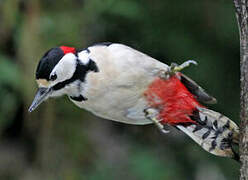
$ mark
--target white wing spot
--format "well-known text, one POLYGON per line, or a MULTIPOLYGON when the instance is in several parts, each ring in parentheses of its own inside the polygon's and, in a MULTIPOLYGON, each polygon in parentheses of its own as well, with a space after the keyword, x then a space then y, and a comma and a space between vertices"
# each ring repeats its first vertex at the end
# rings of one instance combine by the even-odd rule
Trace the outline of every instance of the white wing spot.
POLYGON ((89 56, 89 52, 88 54, 87 50, 84 50, 79 53, 78 54, 79 59, 84 65, 88 64, 90 60, 89 56))

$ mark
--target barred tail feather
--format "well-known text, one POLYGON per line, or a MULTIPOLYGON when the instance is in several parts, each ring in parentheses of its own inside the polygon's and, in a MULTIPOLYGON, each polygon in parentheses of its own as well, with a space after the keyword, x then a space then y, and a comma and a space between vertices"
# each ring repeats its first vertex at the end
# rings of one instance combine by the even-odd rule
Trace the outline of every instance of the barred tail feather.
POLYGON ((238 144, 239 140, 239 129, 237 125, 227 117, 217 112, 204 108, 197 108, 197 110, 193 112, 193 114, 190 118, 197 123, 184 124, 176 125, 176 127, 185 133, 189 136, 204 149, 209 152, 215 155, 225 157, 229 157, 239 161, 239 157, 237 153, 233 150, 232 145, 234 144, 238 144))

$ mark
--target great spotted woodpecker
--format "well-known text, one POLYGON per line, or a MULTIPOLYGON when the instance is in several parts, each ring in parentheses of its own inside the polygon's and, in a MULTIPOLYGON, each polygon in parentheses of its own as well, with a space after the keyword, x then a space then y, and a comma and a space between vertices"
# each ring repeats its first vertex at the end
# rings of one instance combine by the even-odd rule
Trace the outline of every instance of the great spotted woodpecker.
POLYGON ((208 109, 200 103, 215 103, 216 99, 209 95, 191 79, 178 71, 192 63, 195 64, 195 61, 187 61, 181 65, 173 64, 170 67, 149 56, 127 46, 115 43, 100 43, 81 50, 72 47, 62 46, 50 49, 41 59, 36 70, 36 80, 39 87, 38 91, 29 110, 31 113, 37 106, 50 97, 55 97, 65 95, 77 106, 85 109, 100 117, 123 123, 141 125, 154 123, 162 132, 167 133, 168 131, 164 129, 164 125, 171 125, 184 132, 189 136, 205 150, 217 156, 229 157, 234 159, 239 160, 239 156, 233 149, 233 144, 238 144, 239 138, 239 129, 237 125, 227 117, 217 112, 208 109))

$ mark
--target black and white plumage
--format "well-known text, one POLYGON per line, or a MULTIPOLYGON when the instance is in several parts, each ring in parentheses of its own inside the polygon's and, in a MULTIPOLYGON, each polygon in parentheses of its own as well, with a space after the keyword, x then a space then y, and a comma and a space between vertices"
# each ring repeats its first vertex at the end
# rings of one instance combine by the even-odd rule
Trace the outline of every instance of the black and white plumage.
POLYGON ((70 47, 63 46, 51 49, 42 57, 37 68, 36 75, 36 79, 39 89, 29 110, 31 113, 37 106, 50 97, 54 97, 67 95, 74 104, 79 107, 89 111, 100 117, 124 123, 140 125, 155 123, 163 132, 167 132, 162 128, 164 124, 172 125, 184 132, 207 151, 216 155, 238 159, 237 155, 232 148, 232 144, 238 142, 239 130, 237 125, 225 116, 213 111, 207 109, 199 103, 214 103, 215 99, 207 94, 204 90, 188 77, 178 72, 176 72, 195 61, 188 61, 181 66, 173 65, 169 66, 147 55, 125 45, 114 43, 102 43, 80 50, 70 47))
MULTIPOLYGON (((142 95, 142 93, 158 74, 161 69, 168 69, 168 66, 142 53, 122 44, 108 44, 104 43, 91 46, 86 49, 77 51, 76 49, 72 49, 62 57, 60 52, 56 58, 53 52, 57 53, 59 48, 50 49, 41 60, 38 66, 36 74, 36 79, 39 87, 47 87, 52 89, 48 96, 53 97, 64 95, 69 95, 71 101, 81 108, 87 109, 95 114, 104 118, 131 124, 147 124, 152 122, 145 119, 143 110, 148 107, 145 99, 142 95), (81 101, 73 100, 81 96, 88 100, 86 101, 81 101), (57 79, 51 81, 51 76, 56 74, 57 79), (136 67, 133 69, 129 68, 131 67, 136 67), (126 102, 122 100, 126 98, 126 102), (135 83, 140 82, 140 84, 135 83)), ((30 110, 32 110, 37 106, 31 106, 30 110)))

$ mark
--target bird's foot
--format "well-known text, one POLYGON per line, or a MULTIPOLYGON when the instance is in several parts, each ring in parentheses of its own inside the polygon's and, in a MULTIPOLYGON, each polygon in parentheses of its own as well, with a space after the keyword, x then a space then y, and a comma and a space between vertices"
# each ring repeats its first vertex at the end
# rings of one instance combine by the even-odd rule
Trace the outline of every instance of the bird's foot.
POLYGON ((163 70, 160 72, 159 76, 164 79, 168 79, 172 76, 176 74, 178 72, 191 65, 190 64, 198 65, 197 64, 197 62, 193 60, 189 60, 187 61, 186 61, 180 65, 179 65, 175 63, 171 63, 171 64, 168 69, 167 71, 163 70))
POLYGON ((144 110, 145 116, 146 118, 153 122, 158 129, 163 133, 165 133, 165 134, 170 132, 169 130, 165 130, 164 127, 164 125, 160 123, 160 121, 156 118, 157 114, 157 111, 155 109, 151 108, 148 108, 144 110))
POLYGON ((172 74, 176 74, 174 73, 179 72, 185 68, 189 66, 190 66, 190 64, 198 65, 197 64, 197 62, 193 60, 190 60, 186 61, 180 65, 178 65, 175 63, 171 63, 170 68, 169 69, 172 74))

